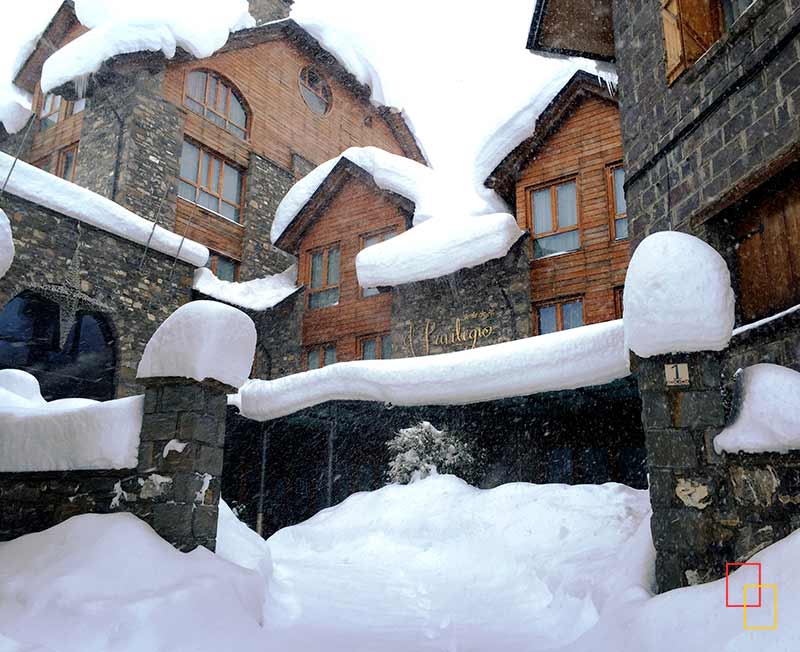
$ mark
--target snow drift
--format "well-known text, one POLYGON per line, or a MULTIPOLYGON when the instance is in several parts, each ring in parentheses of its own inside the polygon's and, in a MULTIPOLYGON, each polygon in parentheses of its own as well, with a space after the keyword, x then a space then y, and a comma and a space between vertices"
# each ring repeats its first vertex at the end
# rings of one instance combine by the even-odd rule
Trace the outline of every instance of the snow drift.
POLYGON ((708 350, 718 351, 727 347, 732 335, 735 312, 735 301, 727 265, 718 252, 699 238, 680 232, 656 232, 643 240, 634 251, 626 276, 624 295, 625 344, 638 355, 644 357, 675 352, 690 352, 708 350))
POLYGON ((13 472, 135 468, 137 464, 139 440, 143 411, 143 396, 138 396, 103 402, 86 399, 65 399, 48 402, 42 398, 37 380, 32 375, 20 370, 6 369, 0 371, 0 472, 13 472))
POLYGON ((183 554, 159 537, 148 525, 129 514, 76 516, 48 530, 0 544, 0 630, 26 650, 37 645, 61 652, 141 652, 145 650, 190 650, 197 652, 264 649, 265 642, 260 636, 265 587, 262 576, 227 562, 202 547, 183 554))
POLYGON ((81 23, 91 29, 52 54, 44 63, 41 84, 43 91, 48 92, 67 82, 84 77, 98 70, 103 62, 117 55, 143 51, 160 51, 168 58, 173 58, 178 46, 198 58, 208 57, 225 44, 231 31, 254 26, 255 22, 249 14, 247 0, 173 0, 169 2, 146 0, 133 3, 122 2, 112 3, 101 0, 76 0, 76 13, 81 23))
POLYGON ((734 422, 715 437, 714 446, 717 453, 725 452, 734 453, 741 451, 748 453, 769 452, 785 453, 793 449, 800 449, 800 372, 778 365, 762 363, 747 368, 742 372, 742 396, 738 414, 734 422))
POLYGON ((198 268, 194 276, 193 289, 215 299, 229 303, 249 310, 262 311, 273 307, 298 290, 297 281, 297 266, 293 265, 282 273, 242 282, 233 282, 218 279, 208 268, 198 268))
POLYGON ((178 308, 160 325, 147 344, 137 371, 137 378, 168 377, 183 377, 197 380, 214 379, 234 387, 240 387, 248 378, 253 362, 257 337, 255 326, 251 318, 236 308, 214 301, 193 301, 178 308))
POLYGON ((329 400, 370 400, 404 405, 463 404, 606 383, 629 375, 628 359, 623 343, 622 321, 612 321, 545 335, 457 352, 422 357, 386 360, 346 362, 269 381, 249 380, 232 399, 244 416, 256 420, 270 420, 329 400))
POLYGON ((0 277, 1 279, 10 268, 13 261, 15 251, 10 223, 7 216, 4 211, 0 208, 0 277))
MULTIPOLYGON (((20 160, 16 164, 10 177, 6 191, 11 194, 127 240, 143 245, 149 244, 150 248, 171 256, 176 256, 183 261, 199 267, 205 265, 209 255, 208 250, 198 243, 180 236, 143 218, 114 202, 82 187, 39 169, 20 160)), ((0 151, 0 179, 5 180, 14 161, 13 157, 0 151)))

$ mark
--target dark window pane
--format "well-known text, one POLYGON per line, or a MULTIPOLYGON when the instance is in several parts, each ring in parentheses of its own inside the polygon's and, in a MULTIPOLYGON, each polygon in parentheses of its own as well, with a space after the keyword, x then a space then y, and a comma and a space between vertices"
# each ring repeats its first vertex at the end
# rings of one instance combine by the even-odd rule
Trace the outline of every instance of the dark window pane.
POLYGON ((180 176, 191 181, 197 182, 197 177, 198 163, 200 152, 199 148, 184 140, 180 163, 180 176))
POLYGON ((216 193, 219 193, 220 185, 220 181, 221 161, 216 158, 212 159, 210 189, 216 193))
POLYGON ((326 345, 324 348, 324 363, 327 367, 327 365, 336 364, 336 349, 335 345, 326 345))
POLYGON ((534 258, 540 258, 560 253, 576 250, 580 248, 580 244, 578 230, 575 230, 555 235, 539 238, 534 241, 534 258))
POLYGON ((204 113, 204 108, 203 104, 192 99, 187 97, 185 100, 185 105, 189 108, 194 112, 203 115, 204 113))
POLYGON ((219 126, 224 127, 226 126, 226 119, 221 116, 209 111, 206 116, 213 122, 219 126))
POLYGON ((367 360, 373 360, 377 358, 377 341, 374 339, 368 339, 362 341, 362 359, 367 360))
POLYGON ((616 220, 615 221, 615 235, 616 239, 625 239, 629 237, 628 230, 628 222, 627 218, 621 218, 616 220))
POLYGON ((545 233, 553 230, 552 222, 551 201, 551 194, 549 189, 533 192, 533 215, 534 233, 545 233))
POLYGON ((200 206, 207 208, 218 213, 219 209, 219 199, 203 191, 200 191, 199 196, 198 202, 200 206))
POLYGON ((217 258, 216 275, 219 279, 229 281, 235 281, 237 262, 219 255, 217 258))
POLYGON ((573 475, 572 450, 568 448, 560 448, 558 449, 552 449, 548 451, 547 483, 572 483, 573 475))
POLYGON ((30 363, 40 358, 52 349, 57 348, 58 340, 59 308, 55 303, 31 293, 25 292, 8 303, 0 314, 0 368, 25 368, 30 363))
POLYGON ((335 288, 310 294, 309 303, 310 308, 319 308, 337 305, 339 298, 339 288, 335 288))
POLYGON ((624 168, 615 168, 613 173, 614 177, 614 188, 615 210, 617 215, 625 214, 627 211, 626 200, 624 192, 624 178, 625 180, 624 168))
POLYGON ((61 178, 71 181, 74 169, 75 159, 75 150, 67 150, 61 153, 62 159, 60 173, 61 178))
POLYGON ((318 252, 311 255, 311 289, 322 287, 323 283, 323 279, 322 275, 323 269, 323 252, 318 252))
POLYGON ((242 139, 246 139, 246 133, 244 129, 241 129, 232 124, 228 124, 228 129, 231 133, 242 139))
POLYGON ((214 108, 219 114, 223 115, 227 114, 226 108, 227 96, 229 91, 228 87, 221 82, 219 82, 219 91, 216 104, 214 108))
POLYGON ((230 114, 229 118, 231 122, 241 128, 243 134, 246 127, 246 113, 240 101, 233 95, 231 95, 230 102, 230 114))
POLYGON ((207 189, 209 180, 209 171, 211 162, 211 158, 209 154, 203 151, 202 155, 202 159, 200 169, 200 174, 199 185, 207 189))
POLYGON ((573 181, 568 183, 560 185, 556 188, 558 225, 559 229, 577 225, 577 209, 576 182, 573 181))
POLYGON ((213 107, 215 103, 217 91, 217 79, 212 75, 208 75, 207 93, 206 104, 213 107))
POLYGON ((195 187, 183 181, 179 181, 179 187, 178 192, 179 196, 184 198, 190 201, 194 202, 196 198, 196 191, 195 187))
POLYGON ((327 281, 327 286, 337 285, 339 282, 340 254, 339 247, 328 249, 327 281))
POLYGON ((202 102, 205 96, 206 77, 207 77, 206 73, 201 71, 193 71, 188 75, 187 82, 187 95, 202 102))
POLYGON ((315 349, 308 352, 308 369, 316 369, 320 367, 320 353, 319 349, 315 349))
POLYGON ((610 481, 609 472, 608 453, 607 449, 601 448, 584 448, 576 450, 576 475, 575 482, 583 484, 601 484, 610 481))
POLYGON ((390 335, 384 335, 381 339, 381 359, 390 359, 392 356, 392 343, 390 335))
POLYGON ((235 222, 239 223, 239 210, 235 207, 231 205, 221 201, 220 206, 220 210, 221 214, 235 222))
POLYGON ((241 196, 241 180, 239 170, 227 164, 224 164, 224 177, 223 190, 222 194, 224 199, 233 204, 239 204, 241 196))
POLYGON ((582 301, 578 300, 573 302, 566 303, 562 305, 562 317, 564 330, 583 326, 583 314, 582 301))
POLYGON ((558 308, 554 305, 543 307, 538 309, 538 316, 539 334, 542 335, 555 332, 558 330, 556 312, 558 308))

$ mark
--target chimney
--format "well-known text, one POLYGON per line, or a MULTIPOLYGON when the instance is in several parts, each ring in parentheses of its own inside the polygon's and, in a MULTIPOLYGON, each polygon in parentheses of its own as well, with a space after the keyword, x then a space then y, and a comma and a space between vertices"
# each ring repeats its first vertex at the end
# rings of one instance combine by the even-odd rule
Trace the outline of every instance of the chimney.
POLYGON ((289 16, 291 5, 294 0, 249 0, 250 12, 258 24, 286 18, 289 16))

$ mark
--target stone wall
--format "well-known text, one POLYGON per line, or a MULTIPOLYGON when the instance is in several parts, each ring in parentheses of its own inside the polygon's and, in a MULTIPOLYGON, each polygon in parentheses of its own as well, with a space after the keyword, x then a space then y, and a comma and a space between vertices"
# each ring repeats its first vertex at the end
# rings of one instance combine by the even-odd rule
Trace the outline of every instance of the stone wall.
POLYGON ((294 258, 271 244, 270 233, 277 206, 296 180, 292 174, 267 159, 251 152, 245 194, 244 225, 245 229, 242 260, 239 271, 240 275, 239 280, 244 281, 282 272, 294 262, 294 258))
POLYGON ((191 298, 193 267, 180 261, 173 267, 173 258, 150 249, 145 255, 144 247, 7 194, 0 204, 10 218, 16 252, 12 267, 0 281, 0 307, 25 290, 32 290, 59 303, 62 315, 62 331, 69 330, 75 311, 82 310, 102 313, 110 322, 116 337, 117 374, 116 395, 123 396, 139 393, 135 383, 136 369, 146 344, 158 325, 176 309, 191 298))
POLYGON ((532 333, 529 264, 525 239, 521 239, 503 259, 496 259, 474 268, 465 269, 437 279, 406 284, 393 288, 392 325, 393 357, 410 357, 461 350, 529 337, 532 333))
POLYGON ((762 362, 772 362, 798 369, 800 365, 800 334, 796 313, 735 337, 730 347, 721 353, 675 354, 634 361, 643 405, 642 419, 647 443, 651 500, 654 512, 651 524, 656 552, 656 578, 660 592, 725 576, 725 563, 745 561, 759 550, 784 537, 800 526, 800 451, 785 454, 715 454, 713 439, 730 422, 737 408, 733 400, 736 369, 762 362), (689 371, 689 385, 666 386, 665 365, 687 363, 689 371))
POLYGON ((798 158, 800 109, 800 5, 794 0, 757 0, 742 18, 692 66, 669 87, 666 82, 665 47, 659 4, 650 0, 615 0, 614 15, 622 126, 627 179, 626 188, 633 246, 652 232, 673 228, 704 236, 704 228, 697 223, 733 202, 780 168, 798 158))
POLYGON ((247 312, 256 324, 258 336, 255 367, 253 378, 271 379, 302 371, 304 367, 302 340, 302 322, 305 306, 305 290, 300 290, 271 309, 258 313, 247 312))
POLYGON ((354 401, 329 402, 280 419, 259 423, 239 417, 233 408, 229 408, 222 491, 228 502, 245 506, 245 521, 255 525, 260 487, 262 443, 266 437, 265 537, 277 529, 303 521, 323 508, 336 504, 356 492, 378 489, 387 483, 385 475, 391 457, 385 443, 400 429, 428 419, 436 428, 448 428, 465 439, 482 459, 470 481, 485 488, 516 481, 590 483, 614 480, 639 488, 647 486, 644 471, 644 441, 640 419, 641 409, 635 381, 631 378, 603 386, 459 406, 426 406, 406 407, 354 401), (570 469, 565 464, 565 451, 570 451, 570 469))

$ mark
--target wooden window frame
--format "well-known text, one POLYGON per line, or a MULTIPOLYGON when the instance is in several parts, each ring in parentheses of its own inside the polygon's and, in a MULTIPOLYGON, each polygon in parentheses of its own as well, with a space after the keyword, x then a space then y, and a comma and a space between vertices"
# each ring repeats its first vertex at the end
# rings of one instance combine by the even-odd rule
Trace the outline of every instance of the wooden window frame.
POLYGON ((530 242, 531 256, 533 260, 539 260, 551 256, 534 257, 535 241, 541 239, 574 231, 578 231, 578 248, 550 255, 560 255, 572 253, 581 250, 583 245, 581 232, 582 220, 580 178, 580 174, 576 172, 538 184, 526 187, 526 207, 528 228, 531 235, 530 242), (576 225, 559 229, 558 227, 557 187, 571 182, 575 182, 576 202, 576 225), (535 231, 533 194, 546 189, 550 190, 551 224, 554 230, 538 234, 535 231))
POLYGON ((309 357, 312 352, 317 351, 319 354, 319 359, 320 363, 319 366, 314 368, 315 369, 320 369, 326 366, 325 361, 325 348, 332 347, 337 357, 335 364, 338 362, 338 354, 336 344, 335 342, 323 342, 325 343, 316 344, 305 348, 304 353, 304 364, 305 370, 309 371, 313 369, 309 366, 309 357))
POLYGON ((75 102, 65 100, 62 96, 51 93, 44 94, 37 85, 33 102, 35 109, 35 118, 38 123, 37 131, 41 132, 49 129, 71 117, 80 114, 84 109, 77 112, 74 111, 75 102), (51 96, 60 98, 60 103, 57 109, 45 115, 42 115, 47 98, 51 96), (55 122, 49 123, 46 129, 41 128, 45 123, 45 119, 53 115, 57 116, 55 122))
POLYGON ((56 176, 71 182, 74 182, 75 175, 77 164, 79 143, 74 143, 59 150, 58 153, 56 165, 56 176), (73 153, 73 158, 71 174, 69 178, 64 176, 64 170, 66 158, 66 153, 73 153))
MULTIPOLYGON (((627 236, 620 238, 617 237, 616 228, 616 221, 619 219, 628 219, 627 209, 625 213, 618 213, 615 188, 614 177, 615 170, 620 169, 624 170, 624 164, 621 160, 607 166, 606 171, 609 208, 610 229, 611 241, 617 241, 630 240, 630 232, 627 236)), ((631 227, 629 221, 627 226, 631 227)))
POLYGON ((719 40, 726 30, 722 0, 661 0, 662 29, 666 56, 666 73, 667 85, 671 86, 685 71, 689 69, 719 40), (709 2, 708 13, 704 14, 709 28, 709 43, 705 42, 704 35, 695 29, 687 17, 693 14, 686 7, 690 6, 698 14, 695 4, 701 1, 709 2), (694 43, 694 48, 689 48, 689 43, 694 43))
POLYGON ((341 290, 342 250, 341 243, 338 241, 322 246, 315 247, 306 251, 307 277, 306 309, 311 310, 318 310, 335 307, 341 303, 341 290), (311 307, 311 295, 328 291, 334 289, 338 289, 339 293, 339 298, 337 302, 327 306, 311 307), (328 284, 328 264, 330 251, 334 249, 339 249, 339 279, 337 283, 332 285, 328 284), (316 288, 312 288, 313 256, 318 253, 323 253, 322 271, 323 275, 323 282, 322 286, 316 288))
POLYGON ((313 110, 301 92, 301 96, 305 104, 315 115, 322 117, 329 114, 333 105, 333 93, 329 83, 325 77, 318 71, 314 65, 309 65, 302 67, 298 74, 298 81, 299 87, 304 88, 314 95, 324 103, 326 107, 324 113, 319 113, 313 110), (322 81, 327 92, 327 98, 324 94, 320 94, 305 78, 310 71, 313 71, 322 81))
POLYGON ((206 68, 196 68, 185 72, 183 84, 182 103, 185 108, 232 135, 246 141, 250 139, 252 119, 252 113, 242 94, 231 81, 217 72, 206 68), (202 103, 198 98, 188 95, 188 84, 190 75, 196 72, 204 73, 206 78, 202 103), (241 126, 231 120, 231 97, 235 97, 241 106, 245 114, 245 127, 241 126), (222 88, 226 90, 225 105, 225 115, 220 114, 216 108, 216 101, 219 97, 222 88), (216 80, 216 93, 213 105, 208 103, 209 79, 213 76, 216 80), (203 114, 195 110, 187 103, 187 98, 192 101, 203 106, 203 114), (225 122, 224 126, 208 118, 209 111, 225 122), (229 129, 230 124, 245 132, 244 138, 229 129))
POLYGON ((613 288, 614 305, 615 319, 623 319, 624 307, 623 299, 624 293, 624 286, 618 286, 613 288))
MULTIPOLYGON (((243 212, 246 178, 246 171, 237 164, 203 145, 189 138, 184 138, 184 141, 199 149, 197 169, 197 181, 192 181, 179 175, 179 180, 194 188, 195 192, 194 201, 179 194, 178 198, 182 199, 233 223, 242 225, 243 219, 243 212), (211 190, 210 186, 198 185, 203 183, 200 179, 204 152, 214 159, 219 160, 221 164, 217 190, 211 190), (223 197, 225 164, 239 171, 240 182, 239 203, 233 204, 223 197), (238 221, 210 208, 201 205, 198 201, 200 190, 217 198, 220 203, 224 203, 237 209, 239 217, 238 221)), ((206 183, 210 184, 213 174, 213 165, 209 165, 206 183)))
POLYGON ((241 261, 234 259, 229 256, 212 251, 210 251, 209 261, 206 268, 210 269, 215 276, 217 275, 217 263, 219 258, 221 257, 230 261, 235 264, 234 277, 234 282, 238 282, 239 280, 241 261))
MULTIPOLYGON (((396 226, 389 227, 386 227, 366 233, 360 235, 359 241, 360 247, 359 252, 367 247, 366 243, 367 239, 378 236, 382 237, 381 242, 387 241, 386 240, 385 236, 389 234, 398 235, 396 226)), ((360 288, 360 297, 363 299, 369 299, 381 295, 377 288, 360 288), (376 293, 364 294, 371 289, 376 290, 376 293)))
POLYGON ((557 330, 554 332, 560 332, 564 331, 563 322, 563 305, 580 301, 581 303, 582 318, 583 326, 586 326, 586 307, 583 294, 569 297, 543 301, 535 304, 533 308, 534 336, 540 336, 539 310, 545 308, 552 306, 556 306, 556 320, 557 330))
POLYGON ((391 339, 391 332, 381 332, 359 337, 358 340, 358 350, 359 360, 365 360, 364 355, 364 343, 368 341, 376 341, 376 356, 373 360, 378 360, 391 359, 383 357, 383 339, 387 338, 391 339))

